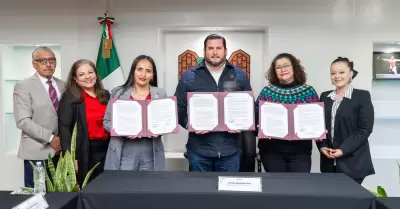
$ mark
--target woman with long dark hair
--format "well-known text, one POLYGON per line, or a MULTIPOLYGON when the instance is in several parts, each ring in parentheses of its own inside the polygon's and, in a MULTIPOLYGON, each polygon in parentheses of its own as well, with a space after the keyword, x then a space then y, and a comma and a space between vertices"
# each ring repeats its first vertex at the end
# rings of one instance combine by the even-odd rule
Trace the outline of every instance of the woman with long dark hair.
MULTIPOLYGON (((156 136, 151 138, 139 138, 135 136, 129 136, 127 137, 111 137, 104 168, 107 170, 122 170, 145 171, 165 171, 165 162, 164 147, 160 136, 156 136)), ((123 99, 146 100, 166 98, 167 96, 165 90, 157 87, 157 71, 155 63, 151 57, 144 55, 140 55, 133 61, 127 81, 123 85, 113 89, 111 95, 112 98, 123 99)), ((110 130, 111 126, 111 103, 109 103, 107 109, 104 120, 104 125, 105 129, 110 130)))
MULTIPOLYGON (((78 180, 81 187, 88 171, 99 162, 104 163, 110 136, 109 132, 103 128, 102 123, 108 101, 110 96, 108 91, 104 89, 102 84, 98 76, 96 68, 93 61, 82 59, 75 62, 71 68, 66 85, 66 89, 61 98, 58 112, 59 132, 61 144, 63 152, 70 149, 72 135, 75 123, 77 124, 76 149, 76 165, 78 180)), ((103 171, 103 165, 97 167, 91 176, 90 181, 97 176, 103 171)))

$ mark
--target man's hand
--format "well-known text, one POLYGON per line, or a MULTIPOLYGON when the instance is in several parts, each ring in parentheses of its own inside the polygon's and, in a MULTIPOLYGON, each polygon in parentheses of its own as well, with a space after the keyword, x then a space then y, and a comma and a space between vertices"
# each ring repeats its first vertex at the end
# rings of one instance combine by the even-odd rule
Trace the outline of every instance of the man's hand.
POLYGON ((53 136, 52 141, 51 139, 50 146, 56 151, 54 152, 59 153, 61 150, 60 140, 59 136, 53 136))

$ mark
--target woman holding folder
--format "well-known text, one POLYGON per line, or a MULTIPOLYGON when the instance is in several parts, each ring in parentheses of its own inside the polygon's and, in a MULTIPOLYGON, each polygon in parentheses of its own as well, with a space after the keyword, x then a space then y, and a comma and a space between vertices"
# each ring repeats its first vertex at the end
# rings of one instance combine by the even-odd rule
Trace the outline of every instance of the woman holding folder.
MULTIPOLYGON (((160 136, 157 136, 150 138, 145 137, 141 138, 134 136, 121 137, 116 136, 112 136, 109 144, 104 169, 107 170, 122 170, 145 171, 165 171, 165 162, 164 147, 160 136)), ((155 63, 151 57, 144 55, 140 55, 133 61, 127 81, 123 85, 112 89, 111 98, 122 99, 145 100, 168 98, 165 89, 157 88, 157 72, 155 63)), ((107 104, 107 108, 103 123, 106 130, 111 131, 111 105, 111 101, 107 104)))
POLYGON ((319 98, 324 103, 326 127, 328 131, 327 140, 322 141, 317 143, 321 154, 320 168, 322 172, 345 173, 361 185, 365 177, 375 173, 371 157, 368 139, 373 130, 374 118, 374 110, 369 91, 352 88, 351 83, 356 76, 358 72, 353 69, 353 63, 347 58, 339 57, 332 62, 330 69, 331 80, 336 89, 332 91, 323 92, 319 98))
MULTIPOLYGON (((66 89, 61 98, 58 111, 59 134, 63 153, 70 149, 71 139, 75 123, 77 124, 76 149, 76 165, 78 181, 81 186, 88 171, 99 162, 104 163, 110 137, 109 132, 104 129, 102 123, 106 108, 110 95, 108 91, 104 89, 100 80, 97 75, 97 71, 93 62, 89 60, 82 59, 75 62, 71 68, 66 85, 66 89)), ((91 176, 91 181, 103 171, 103 164, 98 166, 91 176)))
MULTIPOLYGON (((273 61, 267 74, 267 77, 269 84, 263 88, 258 97, 255 104, 256 114, 256 121, 259 125, 258 113, 259 109, 259 101, 262 100, 270 102, 286 104, 307 103, 318 102, 318 95, 312 86, 306 84, 306 75, 303 66, 300 64, 299 60, 292 55, 287 53, 283 53, 276 56, 273 61)), ((312 140, 303 140, 291 141, 279 139, 260 139, 258 143, 260 158, 266 172, 310 172, 311 168, 312 140)))

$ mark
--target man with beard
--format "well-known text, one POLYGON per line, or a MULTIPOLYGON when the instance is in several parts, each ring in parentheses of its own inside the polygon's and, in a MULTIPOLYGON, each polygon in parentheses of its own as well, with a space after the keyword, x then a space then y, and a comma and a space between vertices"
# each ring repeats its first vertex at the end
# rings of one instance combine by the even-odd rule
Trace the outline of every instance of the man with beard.
POLYGON ((26 187, 34 188, 33 169, 28 161, 32 161, 35 164, 47 159, 48 155, 55 156, 53 159, 57 165, 58 154, 61 150, 60 141, 58 134, 58 121, 57 116, 58 102, 63 91, 65 83, 59 79, 53 76, 56 68, 56 58, 52 50, 47 47, 38 47, 32 54, 32 64, 37 73, 15 85, 13 94, 14 116, 17 127, 22 131, 18 155, 19 158, 24 160, 24 179, 26 187))
MULTIPOLYGON (((178 119, 180 125, 187 129, 188 124, 187 105, 187 92, 212 92, 235 91, 252 91, 247 75, 239 68, 228 62, 226 58, 227 54, 226 41, 224 37, 214 34, 210 34, 204 41, 204 59, 196 66, 190 69, 182 75, 175 92, 178 103, 178 119)), ((188 141, 186 145, 187 152, 186 156, 189 162, 189 171, 218 172, 238 172, 240 165, 240 151, 238 139, 240 131, 221 132, 196 131, 198 132, 189 132, 188 141)))

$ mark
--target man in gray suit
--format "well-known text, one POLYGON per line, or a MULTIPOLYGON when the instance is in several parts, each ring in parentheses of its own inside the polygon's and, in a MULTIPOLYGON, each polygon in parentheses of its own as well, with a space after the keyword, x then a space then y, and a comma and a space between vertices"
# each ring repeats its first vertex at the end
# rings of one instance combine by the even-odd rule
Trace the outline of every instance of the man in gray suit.
POLYGON ((32 54, 32 64, 37 72, 33 75, 16 84, 13 91, 14 114, 15 120, 18 128, 22 131, 21 136, 18 157, 24 160, 24 179, 26 187, 34 188, 33 175, 33 170, 29 162, 30 160, 34 163, 47 159, 49 152, 56 161, 60 150, 61 150, 60 141, 58 134, 57 110, 59 101, 64 89, 64 82, 57 78, 53 77, 56 66, 56 59, 55 55, 51 49, 46 47, 38 47, 32 54))

